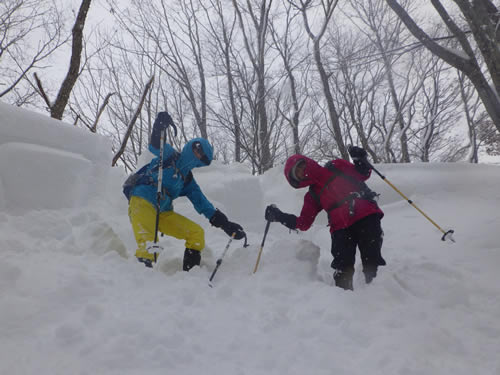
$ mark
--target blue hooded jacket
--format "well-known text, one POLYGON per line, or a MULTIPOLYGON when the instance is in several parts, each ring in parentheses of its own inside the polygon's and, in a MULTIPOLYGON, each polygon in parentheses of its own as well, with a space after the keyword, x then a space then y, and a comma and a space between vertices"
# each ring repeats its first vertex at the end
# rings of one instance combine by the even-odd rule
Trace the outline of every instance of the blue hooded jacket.
MULTIPOLYGON (((180 155, 168 144, 164 145, 163 160, 172 159, 168 165, 164 164, 163 169, 162 186, 163 196, 160 202, 160 212, 170 211, 173 210, 173 200, 180 196, 186 196, 192 203, 197 212, 204 215, 209 220, 215 212, 215 208, 204 195, 199 186, 194 179, 191 172, 193 168, 207 166, 193 154, 193 143, 198 142, 201 144, 203 150, 209 161, 213 161, 213 149, 209 142, 203 138, 195 138, 186 143, 180 155)), ((156 139, 152 140, 158 132, 153 132, 149 149, 156 157, 149 164, 148 168, 151 172, 154 182, 152 185, 137 185, 131 190, 131 195, 140 197, 146 200, 156 207, 157 203, 158 165, 160 161, 160 150, 154 146, 159 144, 156 139)))

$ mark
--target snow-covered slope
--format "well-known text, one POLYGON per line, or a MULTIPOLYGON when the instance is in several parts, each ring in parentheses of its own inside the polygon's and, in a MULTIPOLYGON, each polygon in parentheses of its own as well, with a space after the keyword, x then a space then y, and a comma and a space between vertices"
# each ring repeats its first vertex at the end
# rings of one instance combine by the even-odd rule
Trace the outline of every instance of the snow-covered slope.
POLYGON ((331 287, 330 238, 324 213, 310 231, 296 234, 275 223, 271 225, 258 272, 252 274, 265 225, 263 214, 266 204, 276 203, 282 210, 298 214, 305 191, 293 189, 286 184, 281 165, 259 177, 251 176, 242 166, 215 164, 195 171, 195 177, 211 202, 246 229, 251 246, 245 249, 234 240, 210 288, 209 277, 229 238, 221 231, 211 227, 184 198, 176 201, 175 209, 205 227, 207 242, 201 266, 188 273, 180 271, 184 247, 182 241, 161 237, 165 249, 155 270, 147 269, 134 260, 135 244, 120 186, 126 174, 119 168, 109 168, 111 159, 106 141, 98 136, 0 103, 0 374, 214 374, 221 375, 296 374, 333 375, 356 374, 454 374, 500 374, 499 344, 500 340, 500 248, 497 231, 500 226, 500 170, 498 166, 458 164, 376 165, 382 173, 444 229, 455 228, 455 244, 440 241, 441 233, 375 174, 368 184, 381 194, 380 203, 386 215, 382 222, 385 233, 383 253, 388 262, 372 285, 365 286, 359 273, 355 276, 354 293, 331 287))

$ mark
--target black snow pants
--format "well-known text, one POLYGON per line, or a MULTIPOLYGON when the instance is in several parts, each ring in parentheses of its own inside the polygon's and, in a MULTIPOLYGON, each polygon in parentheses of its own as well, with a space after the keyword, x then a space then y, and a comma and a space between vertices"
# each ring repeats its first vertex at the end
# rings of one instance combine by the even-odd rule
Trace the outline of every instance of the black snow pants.
POLYGON ((372 214, 358 221, 349 227, 332 232, 332 245, 331 252, 334 257, 330 267, 342 271, 348 269, 354 268, 355 260, 356 247, 358 247, 361 255, 361 259, 364 269, 386 265, 386 263, 381 254, 381 249, 383 241, 383 231, 381 227, 381 219, 379 214, 372 214))

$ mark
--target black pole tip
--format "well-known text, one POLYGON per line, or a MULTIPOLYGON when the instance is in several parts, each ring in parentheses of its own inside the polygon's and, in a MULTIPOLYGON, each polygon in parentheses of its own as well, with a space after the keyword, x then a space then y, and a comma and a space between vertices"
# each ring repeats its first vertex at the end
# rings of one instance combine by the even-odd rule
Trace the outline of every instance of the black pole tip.
POLYGON ((455 231, 451 229, 444 233, 441 239, 442 241, 446 241, 448 239, 452 241, 452 242, 456 242, 455 241, 452 236, 454 232, 455 231))

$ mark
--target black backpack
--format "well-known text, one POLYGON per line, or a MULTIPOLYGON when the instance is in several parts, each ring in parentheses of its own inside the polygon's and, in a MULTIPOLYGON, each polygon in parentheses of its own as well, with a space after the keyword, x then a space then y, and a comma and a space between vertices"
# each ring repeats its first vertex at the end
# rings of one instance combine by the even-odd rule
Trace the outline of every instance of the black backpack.
POLYGON ((354 199, 358 198, 367 200, 376 204, 376 200, 379 195, 368 187, 365 182, 358 180, 351 176, 346 174, 339 169, 335 167, 332 161, 328 161, 323 167, 334 173, 332 175, 322 188, 318 194, 313 191, 312 185, 309 189, 309 192, 318 206, 322 206, 320 201, 321 195, 331 182, 338 177, 344 178, 358 188, 357 190, 325 209, 328 213, 333 210, 341 206, 347 202, 349 203, 349 211, 350 215, 354 215, 354 199))
MULTIPOLYGON (((122 187, 124 194, 129 201, 130 199, 132 190, 135 186, 140 185, 155 185, 155 180, 153 177, 153 172, 157 172, 159 168, 159 163, 152 168, 150 168, 150 164, 147 164, 134 173, 129 176, 125 181, 122 187)), ((175 162, 179 157, 181 153, 175 152, 173 155, 163 161, 163 168, 166 168, 170 166, 175 166, 175 162)), ((185 179, 185 185, 187 180, 185 179)))

